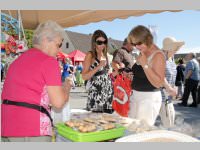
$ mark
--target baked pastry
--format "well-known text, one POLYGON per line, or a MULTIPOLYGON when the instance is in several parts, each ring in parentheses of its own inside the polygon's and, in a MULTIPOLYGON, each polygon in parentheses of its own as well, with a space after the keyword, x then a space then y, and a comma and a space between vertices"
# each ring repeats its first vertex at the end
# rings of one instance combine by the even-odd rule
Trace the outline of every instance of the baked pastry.
POLYGON ((71 128, 75 126, 74 123, 74 121, 70 120, 68 121, 66 121, 65 124, 70 127, 71 127, 71 128))
POLYGON ((107 124, 109 122, 107 121, 102 119, 97 121, 101 124, 107 124))
POLYGON ((105 124, 101 125, 104 130, 107 130, 115 128, 115 124, 111 123, 107 123, 109 124, 105 124))
POLYGON ((85 121, 91 123, 95 123, 95 120, 91 118, 84 118, 86 119, 82 119, 85 121))
POLYGON ((92 124, 86 124, 81 126, 77 129, 81 132, 91 132, 96 130, 96 128, 97 130, 96 125, 92 124))

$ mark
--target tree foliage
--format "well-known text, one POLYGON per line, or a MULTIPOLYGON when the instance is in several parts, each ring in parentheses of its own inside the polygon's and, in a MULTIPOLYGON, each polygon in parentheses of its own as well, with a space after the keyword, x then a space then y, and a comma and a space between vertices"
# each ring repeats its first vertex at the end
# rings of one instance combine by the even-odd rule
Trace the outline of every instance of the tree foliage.
POLYGON ((24 33, 25 31, 25 36, 28 43, 27 44, 28 48, 32 48, 33 46, 32 42, 33 34, 33 30, 25 29, 24 33))

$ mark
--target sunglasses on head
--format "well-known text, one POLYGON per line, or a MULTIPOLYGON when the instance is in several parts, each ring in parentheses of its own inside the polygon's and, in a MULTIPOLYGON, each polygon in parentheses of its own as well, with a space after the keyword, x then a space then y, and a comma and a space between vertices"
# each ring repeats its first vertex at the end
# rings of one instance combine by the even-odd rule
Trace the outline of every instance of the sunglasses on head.
POLYGON ((135 43, 131 43, 132 46, 137 46, 138 44, 138 46, 142 44, 142 42, 139 42, 135 43))
POLYGON ((106 39, 105 41, 103 41, 97 40, 96 43, 98 45, 102 45, 102 44, 106 45, 107 43, 106 39))

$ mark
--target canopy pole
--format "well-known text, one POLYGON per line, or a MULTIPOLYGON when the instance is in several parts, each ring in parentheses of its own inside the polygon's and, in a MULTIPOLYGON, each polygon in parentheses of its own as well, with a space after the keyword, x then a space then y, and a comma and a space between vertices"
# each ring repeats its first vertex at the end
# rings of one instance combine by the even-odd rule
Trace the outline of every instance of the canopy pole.
POLYGON ((18 32, 19 30, 18 37, 20 41, 21 39, 21 19, 20 10, 17 10, 18 18, 18 32))

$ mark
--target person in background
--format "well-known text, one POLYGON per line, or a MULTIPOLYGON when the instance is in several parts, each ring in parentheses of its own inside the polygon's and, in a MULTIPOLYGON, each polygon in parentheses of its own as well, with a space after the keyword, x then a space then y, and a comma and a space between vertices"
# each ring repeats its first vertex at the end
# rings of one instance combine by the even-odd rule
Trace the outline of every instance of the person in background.
POLYGON ((118 73, 119 75, 119 69, 124 69, 124 73, 127 72, 131 72, 132 67, 134 63, 132 54, 131 54, 133 50, 132 44, 128 43, 127 38, 125 38, 123 43, 123 47, 122 45, 121 49, 116 50, 113 55, 112 66, 113 70, 113 74, 116 76, 118 73))
POLYGON ((184 62, 182 58, 181 57, 178 61, 178 65, 176 69, 177 71, 176 79, 175 84, 178 88, 177 98, 182 98, 183 94, 183 90, 184 76, 185 67, 184 62))
POLYGON ((84 80, 88 80, 86 84, 90 83, 88 94, 87 107, 86 105, 87 110, 95 112, 99 112, 112 113, 113 111, 112 107, 113 91, 112 83, 109 75, 108 74, 109 66, 107 54, 108 46, 108 39, 105 33, 101 30, 97 30, 93 33, 92 37, 91 46, 92 50, 87 53, 85 59, 83 63, 83 67, 82 76, 84 80))
POLYGON ((69 64, 69 71, 68 69, 69 73, 69 76, 72 80, 72 89, 75 89, 76 82, 75 73, 75 67, 70 59, 69 64))
POLYGON ((148 125, 150 126, 154 125, 156 119, 159 114, 162 99, 160 89, 160 87, 162 87, 164 83, 165 73, 165 57, 161 50, 153 43, 153 37, 149 29, 144 26, 140 25, 138 26, 137 26, 131 30, 128 36, 128 42, 129 42, 136 48, 140 51, 140 55, 137 57, 136 62, 133 66, 132 68, 133 72, 132 89, 132 94, 130 98, 130 108, 129 117, 137 119, 142 120, 148 125))
POLYGON ((180 49, 180 47, 184 45, 184 42, 180 41, 178 41, 173 37, 166 37, 163 41, 163 47, 162 49, 165 55, 166 61, 165 79, 165 84, 164 88, 161 89, 162 96, 164 102, 167 98, 170 102, 173 98, 173 97, 177 95, 177 88, 175 86, 176 77, 177 73, 176 66, 173 56, 174 58, 174 54, 180 49), (166 92, 168 93, 169 95, 170 96, 165 95, 166 92), (165 89, 166 91, 165 93, 165 89))
POLYGON ((4 77, 4 63, 1 62, 1 83, 3 81, 4 77))
POLYGON ((2 101, 1 108, 1 138, 3 142, 50 142, 52 138, 52 122, 50 114, 50 106, 61 109, 64 105, 69 99, 69 94, 71 87, 71 81, 66 79, 62 86, 61 78, 61 74, 58 61, 56 60, 56 56, 60 49, 62 45, 62 40, 64 36, 65 32, 56 22, 49 21, 40 24, 35 31, 33 37, 33 47, 25 52, 17 59, 11 64, 8 70, 4 84, 1 97, 2 101))
MULTIPOLYGON (((200 104, 200 81, 198 85, 197 96, 197 104, 200 104)), ((200 67, 200 57, 198 57, 197 60, 199 64, 199 69, 200 67)), ((200 68, 199 70, 199 77, 200 75, 200 68)))
POLYGON ((163 126, 168 127, 170 127, 174 125, 175 116, 175 112, 174 107, 172 102, 173 98, 177 95, 177 89, 175 85, 175 82, 177 73, 176 68, 176 64, 174 60, 174 55, 180 48, 180 47, 184 45, 184 42, 180 41, 178 41, 173 37, 166 37, 163 41, 163 47, 162 49, 165 56, 166 61, 165 72, 165 77, 163 86, 161 89, 162 99, 162 103, 160 113, 160 115, 163 126), (170 112, 168 112, 168 116, 170 120, 169 122, 166 122, 166 117, 165 113, 167 112, 166 108, 166 104, 171 104, 167 107, 170 107, 170 112))
POLYGON ((188 99, 191 91, 192 95, 193 101, 193 103, 188 106, 191 107, 197 107, 197 91, 198 83, 200 79, 199 72, 199 65, 196 59, 196 54, 194 53, 190 53, 186 55, 186 60, 188 60, 187 65, 186 63, 185 76, 185 84, 184 93, 182 99, 182 103, 179 103, 179 106, 187 106, 188 99))
POLYGON ((63 83, 66 79, 67 78, 69 77, 69 65, 68 61, 64 59, 62 62, 62 71, 63 69, 62 74, 62 81, 63 83))
POLYGON ((6 54, 2 53, 4 54, 1 54, 1 81, 2 83, 5 77, 5 70, 6 58, 6 54))
POLYGON ((75 74, 76 78, 77 86, 81 86, 85 83, 84 82, 82 78, 82 73, 83 67, 82 66, 82 62, 76 62, 76 73, 75 74))

